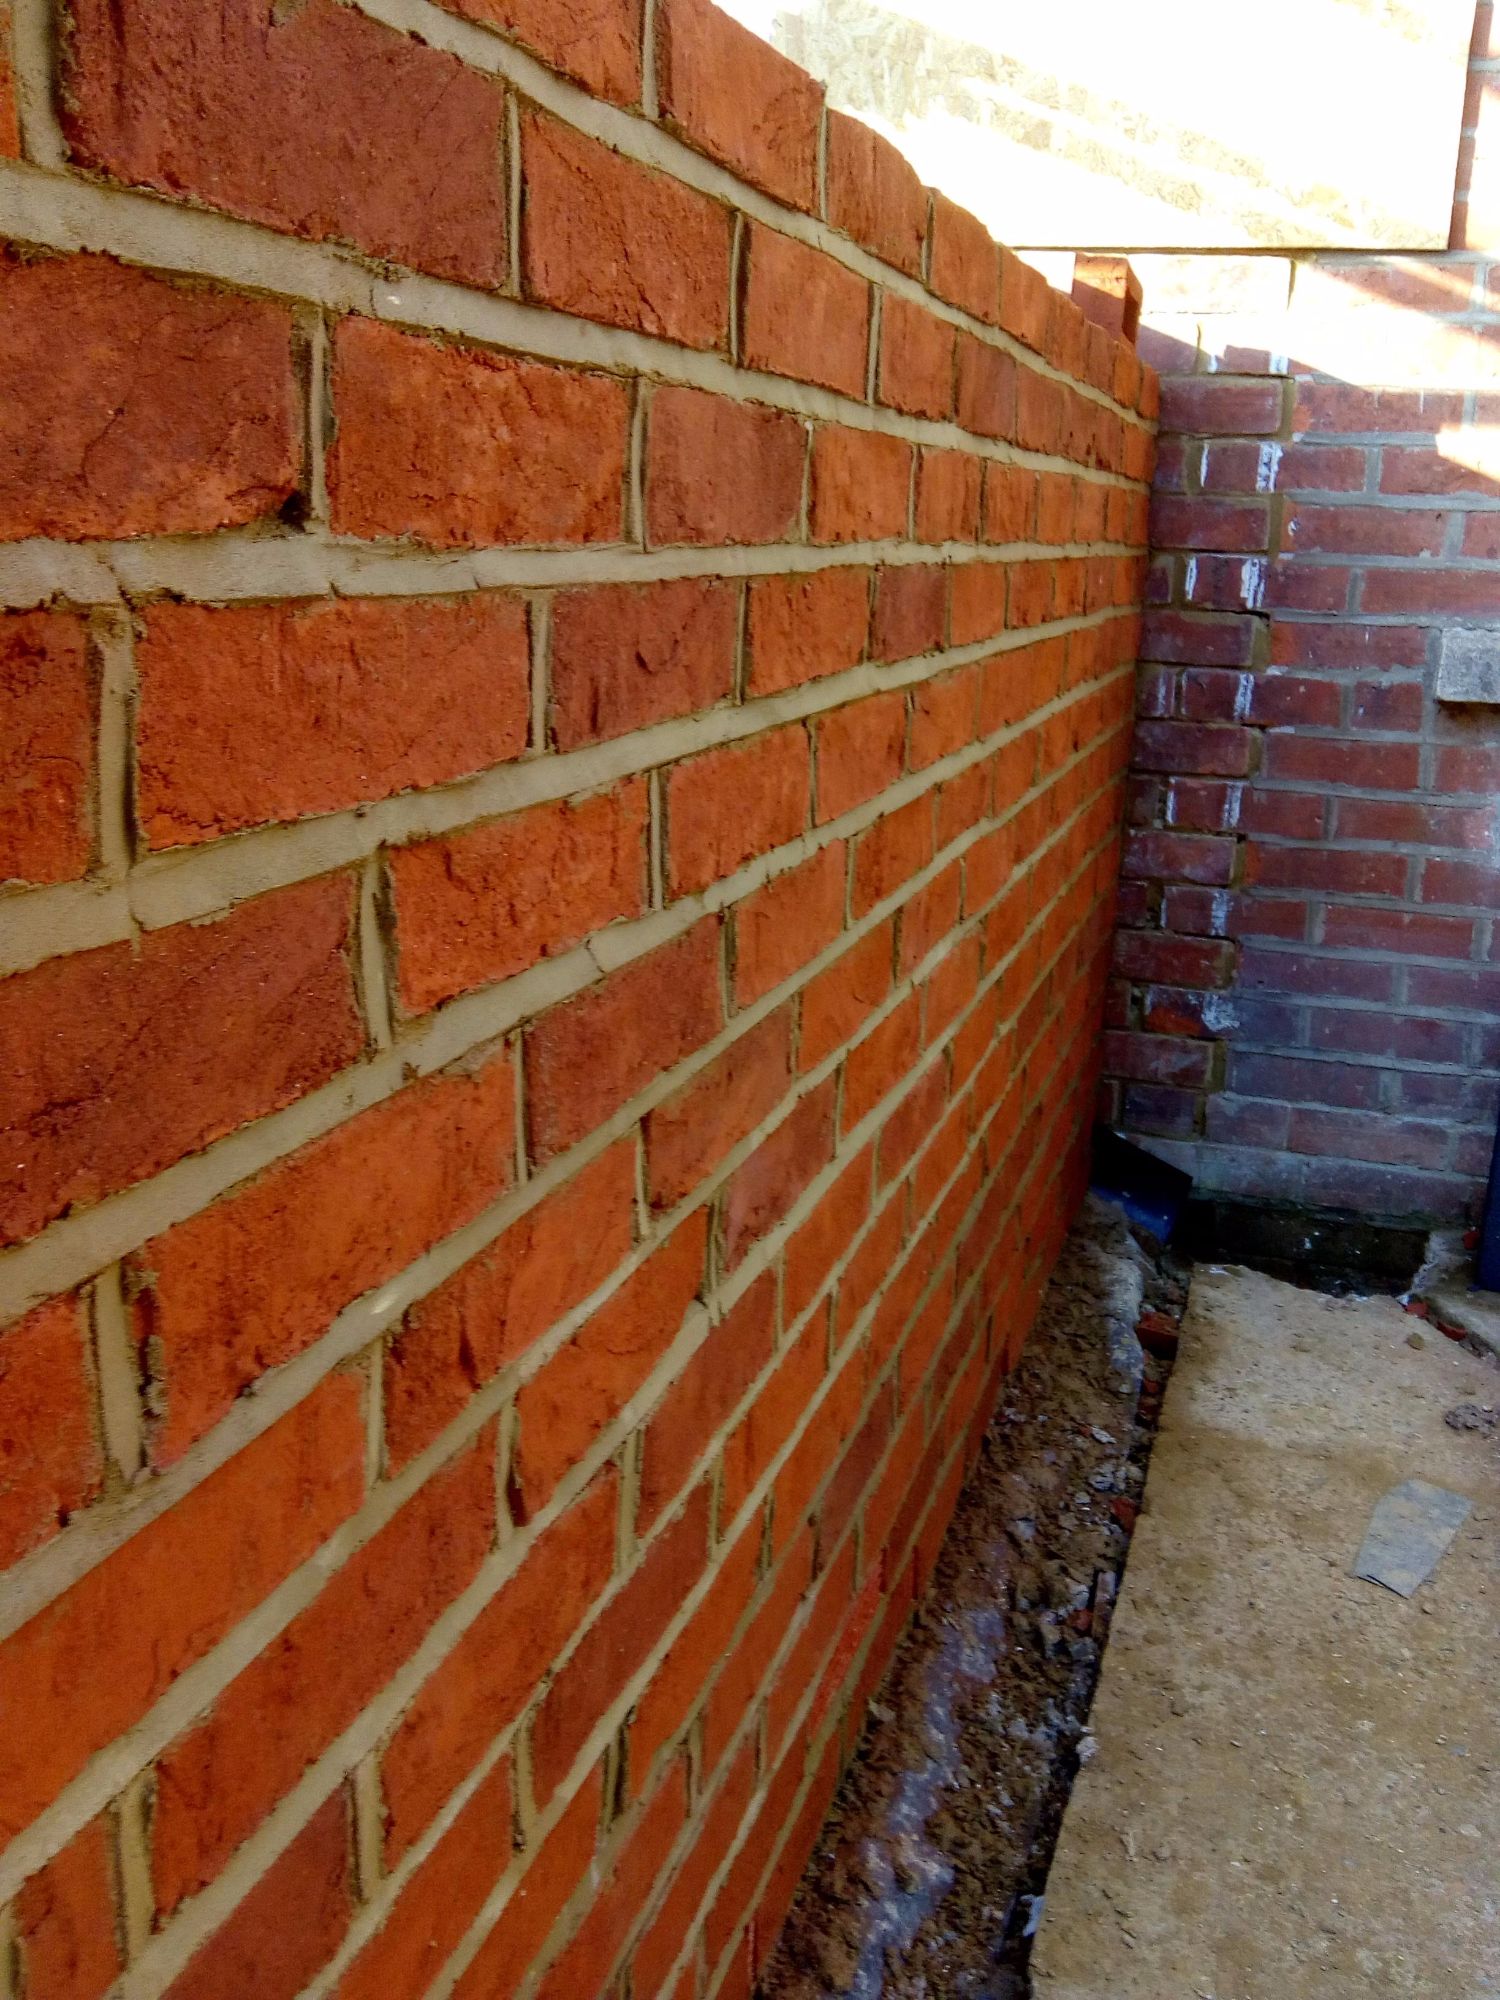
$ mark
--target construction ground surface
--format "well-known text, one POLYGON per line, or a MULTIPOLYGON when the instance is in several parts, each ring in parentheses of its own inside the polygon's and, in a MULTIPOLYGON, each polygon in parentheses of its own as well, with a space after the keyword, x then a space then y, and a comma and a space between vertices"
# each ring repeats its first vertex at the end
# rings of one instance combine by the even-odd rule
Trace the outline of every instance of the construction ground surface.
POLYGON ((1199 1265, 1090 1725, 1093 1739, 1067 1810, 1030 1969, 1037 2000, 1490 2000, 1500 1988, 1500 1439, 1476 1410, 1459 1430, 1444 1421, 1457 1405, 1500 1403, 1500 1371, 1382 1299, 1333 1299, 1248 1272, 1199 1265), (1429 1580, 1408 1598, 1349 1574, 1377 1500, 1412 1477, 1466 1496, 1473 1508, 1429 1580))

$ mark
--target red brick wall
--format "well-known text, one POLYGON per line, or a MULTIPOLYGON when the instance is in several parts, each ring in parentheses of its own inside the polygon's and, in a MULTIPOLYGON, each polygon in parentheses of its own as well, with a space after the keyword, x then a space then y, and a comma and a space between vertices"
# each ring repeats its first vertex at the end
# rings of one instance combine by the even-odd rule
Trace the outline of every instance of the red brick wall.
POLYGON ((0 859, 5 1151, 0 1169, 1 1904, 25 2000, 354 1996, 744 1993, 770 1942, 1079 1194, 1098 1058, 1139 624, 1156 380, 772 54, 699 0, 661 0, 649 49, 636 0, 361 1, 76 0, 49 39, 36 4, 14 11, 19 132, 1 115, 0 191, 0 859))
POLYGON ((1500 709, 1439 699, 1438 668, 1460 633, 1500 657, 1500 48, 1488 3, 1479 7, 1452 250, 1447 255, 1139 258, 1146 293, 1142 348, 1163 369, 1162 438, 1153 509, 1153 561, 1107 1064, 1106 1112, 1222 1192, 1449 1220, 1474 1215, 1489 1164, 1500 1066, 1500 709))

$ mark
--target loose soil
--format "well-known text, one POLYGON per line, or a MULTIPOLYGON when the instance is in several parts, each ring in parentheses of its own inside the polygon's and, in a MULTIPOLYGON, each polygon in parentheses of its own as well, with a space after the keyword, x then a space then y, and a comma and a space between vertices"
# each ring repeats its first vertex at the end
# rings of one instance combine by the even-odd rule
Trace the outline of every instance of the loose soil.
POLYGON ((1151 1262, 1135 1244, 1117 1210, 1090 1200, 1062 1256, 1020 1365, 1010 1379, 948 1533, 932 1584, 887 1676, 760 1990, 763 2000, 890 1996, 890 2000, 1017 2000, 1028 1993, 1031 1939, 1068 1790, 1092 1745, 1085 1728, 1170 1363, 1142 1352, 1134 1331, 1144 1302, 1151 1345, 1169 1351, 1185 1298, 1185 1273, 1151 1262))

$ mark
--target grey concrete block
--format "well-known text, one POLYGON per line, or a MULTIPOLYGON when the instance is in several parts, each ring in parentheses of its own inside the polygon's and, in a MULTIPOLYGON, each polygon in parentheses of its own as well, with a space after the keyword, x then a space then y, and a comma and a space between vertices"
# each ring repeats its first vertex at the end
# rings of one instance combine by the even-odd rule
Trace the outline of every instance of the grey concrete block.
POLYGON ((1436 695, 1441 700, 1454 702, 1500 705, 1500 626, 1482 629, 1449 629, 1442 634, 1436 695))

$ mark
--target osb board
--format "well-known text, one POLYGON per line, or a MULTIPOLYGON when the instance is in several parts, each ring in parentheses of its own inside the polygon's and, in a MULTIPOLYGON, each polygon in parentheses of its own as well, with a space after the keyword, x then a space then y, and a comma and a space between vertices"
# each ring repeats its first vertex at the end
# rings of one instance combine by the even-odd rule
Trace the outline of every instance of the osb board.
POLYGON ((860 116, 894 139, 924 177, 980 216, 1000 239, 1017 246, 1087 248, 1445 248, 1448 238, 1474 0, 1264 0, 1252 11, 1189 0, 1053 0, 889 0, 724 0, 728 10, 828 83, 831 104, 860 116))

